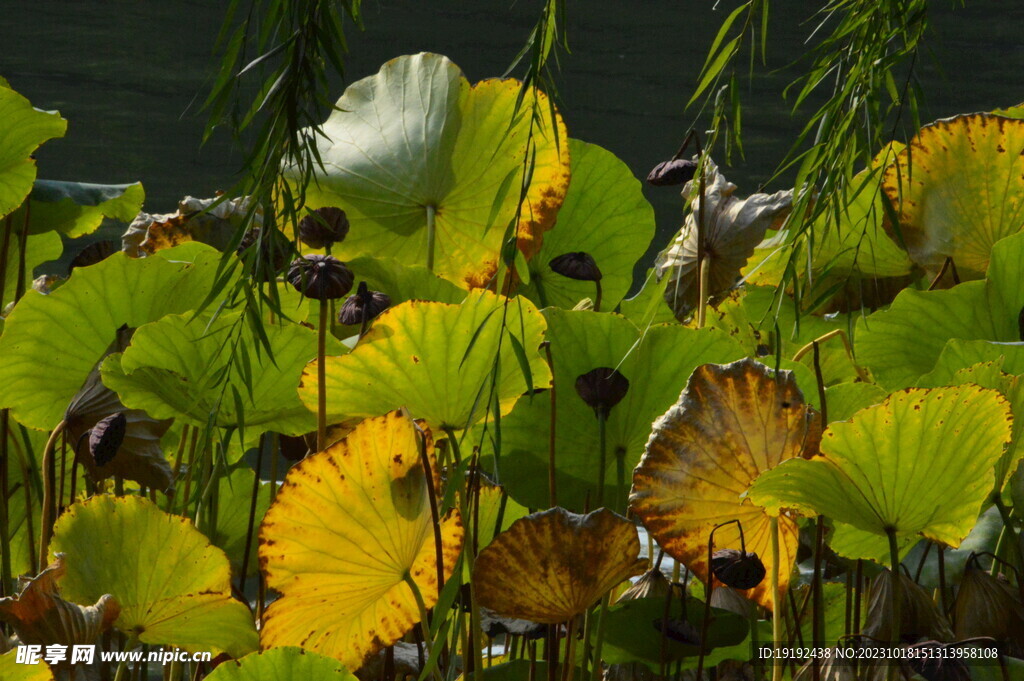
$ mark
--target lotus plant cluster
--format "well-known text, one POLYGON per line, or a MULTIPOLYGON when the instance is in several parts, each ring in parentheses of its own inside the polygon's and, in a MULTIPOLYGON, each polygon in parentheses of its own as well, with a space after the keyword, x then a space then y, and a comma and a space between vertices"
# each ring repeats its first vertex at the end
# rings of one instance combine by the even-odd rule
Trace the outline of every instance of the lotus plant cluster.
MULTIPOLYGON (((293 213, 241 197, 184 198, 174 214, 144 214, 142 185, 78 185, 38 180, 32 152, 66 124, 0 83, 6 131, 0 138, 0 569, 0 680, 157 678, 144 662, 18 664, 16 646, 97 646, 104 651, 211 652, 213 660, 178 662, 159 670, 165 679, 563 681, 705 679, 1017 678, 1024 668, 1024 556, 1022 552, 1024 383, 1020 322, 1024 301, 1024 118, 1019 108, 944 119, 922 127, 906 147, 893 142, 857 175, 863 188, 809 240, 791 230, 792 191, 742 196, 704 149, 685 159, 686 145, 647 176, 650 185, 679 188, 683 221, 632 298, 633 271, 655 237, 654 214, 633 171, 609 151, 576 138, 546 94, 512 79, 470 83, 450 59, 427 53, 397 58, 348 88, 314 137, 322 164, 293 213), (79 245, 105 218, 131 223, 121 244, 79 245), (31 272, 66 249, 77 254, 67 275, 37 285, 31 272), (848 658, 845 653, 882 647, 888 654, 848 658), (242 293, 210 301, 213 289, 242 293)), ((305 175, 285 165, 279 181, 294 190, 305 175)))

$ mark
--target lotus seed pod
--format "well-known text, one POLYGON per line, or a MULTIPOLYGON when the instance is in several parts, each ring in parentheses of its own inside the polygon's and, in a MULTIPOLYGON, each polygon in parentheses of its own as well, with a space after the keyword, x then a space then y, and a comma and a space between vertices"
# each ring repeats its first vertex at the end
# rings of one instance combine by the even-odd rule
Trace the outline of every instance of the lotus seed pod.
POLYGON ((727 586, 737 589, 744 590, 754 588, 762 582, 766 574, 766 568, 756 553, 746 552, 734 549, 724 549, 713 552, 711 563, 711 568, 715 578, 727 586))
POLYGON ((303 436, 295 436, 279 435, 279 443, 282 457, 289 461, 299 461, 306 457, 307 454, 310 450, 303 436))
POLYGON ((105 240, 95 242, 87 246, 74 257, 69 266, 69 274, 77 267, 84 267, 99 263, 118 250, 114 242, 105 240))
POLYGON ((653 568, 643 574, 634 584, 621 594, 615 603, 621 603, 649 597, 659 597, 663 598, 667 596, 672 587, 669 581, 659 569, 653 568))
POLYGON ((555 272, 561 275, 575 280, 590 281, 601 281, 602 274, 594 259, 588 252, 571 252, 556 257, 549 261, 549 267, 555 272))
POLYGON ((302 242, 314 249, 322 249, 344 240, 348 233, 350 226, 345 211, 337 207, 324 207, 315 210, 303 217, 299 224, 299 236, 302 242))
POLYGON ((683 185, 694 177, 698 164, 697 159, 674 159, 660 163, 651 170, 646 179, 648 183, 654 186, 664 186, 683 185))
POLYGON ((103 466, 113 459, 119 450, 125 438, 127 420, 123 412, 119 412, 101 419, 92 429, 89 436, 89 450, 97 466, 103 466))
POLYGON ((658 631, 663 633, 666 638, 688 645, 695 646, 700 644, 700 635, 696 628, 687 621, 683 619, 671 618, 665 620, 661 618, 655 619, 652 623, 653 627, 658 631))
POLYGON ((629 388, 629 382, 627 378, 614 368, 604 367, 599 367, 577 377, 575 384, 576 391, 580 398, 598 414, 606 417, 612 408, 624 398, 629 388))
POLYGON ((346 265, 332 256, 316 255, 307 255, 293 261, 288 272, 288 281, 306 297, 318 300, 342 299, 351 289, 354 282, 354 275, 346 265))
POLYGON ((376 291, 369 291, 366 282, 360 282, 357 293, 349 297, 342 306, 338 314, 338 322, 345 325, 356 325, 375 318, 390 306, 391 300, 389 296, 384 293, 376 291))

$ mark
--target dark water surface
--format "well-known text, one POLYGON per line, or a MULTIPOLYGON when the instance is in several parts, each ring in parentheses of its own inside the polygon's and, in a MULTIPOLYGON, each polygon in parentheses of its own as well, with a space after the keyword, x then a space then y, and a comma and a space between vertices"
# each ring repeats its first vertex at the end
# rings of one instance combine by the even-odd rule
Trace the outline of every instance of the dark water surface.
MULTIPOLYGON (((108 0, 101 2, 0 0, 0 73, 39 108, 58 109, 69 122, 68 137, 45 144, 38 155, 41 178, 114 183, 142 180, 147 190, 147 211, 171 211, 182 195, 207 196, 230 185, 243 157, 224 135, 199 148, 205 118, 199 109, 218 64, 213 45, 227 2, 108 0)), ((687 0, 578 0, 569 2, 570 54, 563 57, 560 82, 561 108, 571 135, 610 148, 641 177, 654 165, 674 152, 694 115, 683 113, 714 32, 735 3, 687 0)), ((366 31, 350 31, 349 80, 372 74, 390 57, 421 51, 441 52, 461 66, 471 81, 502 74, 526 39, 541 4, 540 0, 367 0, 364 7, 366 31)), ((1024 3, 1019 0, 966 0, 966 8, 951 0, 931 1, 932 30, 918 70, 926 98, 921 120, 1015 104, 1024 100, 1024 3)), ((744 98, 745 161, 738 161, 726 174, 740 185, 740 194, 755 190, 782 158, 800 127, 780 94, 797 72, 783 68, 804 52, 803 40, 813 26, 803 21, 821 2, 773 0, 768 67, 760 67, 744 98)), ((679 199, 675 190, 644 187, 658 218, 657 248, 678 227, 679 199)), ((344 85, 338 80, 331 97, 339 97, 344 85)))

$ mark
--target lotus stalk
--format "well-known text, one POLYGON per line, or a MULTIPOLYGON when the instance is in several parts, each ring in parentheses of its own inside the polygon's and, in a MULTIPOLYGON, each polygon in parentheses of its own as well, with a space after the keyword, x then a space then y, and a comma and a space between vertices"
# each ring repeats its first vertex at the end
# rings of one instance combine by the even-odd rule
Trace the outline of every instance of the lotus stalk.
MULTIPOLYGON (((779 567, 780 563, 780 549, 778 516, 771 516, 769 529, 771 540, 772 567, 771 572, 771 588, 773 600, 772 617, 773 647, 777 653, 783 638, 782 607, 782 591, 780 585, 779 567)), ((777 654, 773 662, 772 681, 782 681, 783 667, 782 661, 777 654)))
MULTIPOLYGON (((47 552, 56 517, 55 480, 56 476, 54 456, 54 450, 57 439, 64 430, 65 423, 63 419, 52 432, 44 448, 42 464, 44 488, 42 502, 40 536, 37 565, 40 569, 47 564, 47 552)), ((32 572, 36 571, 34 566, 32 572)))

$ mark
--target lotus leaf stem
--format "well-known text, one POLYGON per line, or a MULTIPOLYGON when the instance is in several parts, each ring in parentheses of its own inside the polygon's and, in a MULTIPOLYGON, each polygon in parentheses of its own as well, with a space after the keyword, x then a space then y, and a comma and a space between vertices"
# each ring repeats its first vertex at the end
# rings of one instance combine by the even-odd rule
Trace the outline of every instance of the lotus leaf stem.
POLYGON ((562 681, 572 681, 574 676, 575 666, 574 658, 575 648, 575 642, 577 637, 578 621, 578 615, 569 619, 566 630, 567 634, 564 660, 562 666, 562 681))
MULTIPOLYGON (((421 592, 418 586, 412 578, 407 570, 403 575, 403 580, 410 588, 417 605, 420 617, 420 628, 427 651, 428 660, 434 660, 433 655, 433 643, 429 627, 427 609, 421 592)), ((443 681, 435 661, 432 673, 435 681, 443 681)), ((439 592, 442 584, 438 583, 439 592)))
POLYGON ((596 641, 594 645, 594 665, 591 674, 591 681, 600 681, 603 674, 601 659, 605 629, 607 612, 609 607, 611 594, 609 593, 602 598, 598 620, 596 636, 596 641))
POLYGON ((600 278, 595 281, 595 285, 596 289, 594 302, 593 309, 594 312, 599 312, 601 306, 603 294, 602 286, 600 278))
POLYGON ((998 491, 993 494, 992 500, 998 511, 1004 526, 1004 531, 1006 536, 1007 542, 1011 547, 1011 553, 1018 568, 1024 568, 1024 553, 1021 548, 1010 511, 1006 506, 1002 499, 1001 492, 998 491))
POLYGON ((599 438, 599 464, 598 475, 597 508, 603 507, 606 472, 606 421, 607 417, 602 410, 597 410, 597 415, 599 438))
POLYGON ((2 245, 0 245, 0 305, 2 307, 5 293, 6 273, 9 252, 11 235, 13 231, 12 214, 9 214, 5 220, 2 245))
MULTIPOLYGON (((886 531, 889 547, 891 566, 890 578, 891 582, 890 594, 891 630, 891 641, 893 645, 899 645, 901 637, 901 582, 899 549, 895 527, 887 527, 886 531)), ((892 678, 895 673, 895 665, 890 664, 888 668, 887 677, 892 678)))
POLYGON ((25 217, 19 237, 19 242, 18 277, 16 281, 16 292, 15 301, 20 300, 25 293, 26 263, 27 243, 29 232, 31 206, 31 202, 27 200, 24 202, 25 212, 25 217))
POLYGON ((548 472, 549 502, 551 507, 557 507, 556 468, 556 426, 557 422, 556 413, 556 383, 553 358, 550 341, 545 340, 541 345, 545 352, 546 361, 552 377, 550 392, 550 410, 548 448, 548 472))
MULTIPOLYGON (((10 549, 9 514, 9 460, 8 456, 9 412, 6 408, 0 411, 0 581, 0 597, 8 596, 13 582, 13 574, 10 549)), ((2 302, 2 293, 0 293, 0 302, 2 302)), ((1 279, 4 272, 0 272, 1 279)))
POLYGON ((245 583, 256 520, 256 513, 260 488, 260 479, 264 450, 268 444, 268 436, 264 433, 260 438, 257 451, 253 484, 251 494, 244 552, 242 557, 239 581, 239 591, 244 593, 245 583))
POLYGON ((326 332, 329 319, 328 300, 324 297, 320 302, 319 309, 317 363, 318 389, 317 438, 317 451, 322 452, 326 447, 326 369, 325 364, 326 332))
MULTIPOLYGON (((772 628, 773 636, 773 648, 778 649, 783 637, 782 612, 782 594, 780 586, 779 563, 780 555, 778 517, 773 515, 770 519, 771 553, 772 557, 771 585, 773 600, 772 628)), ((776 655, 773 661, 772 681, 782 681, 783 668, 781 659, 776 655)))
MULTIPOLYGON (((55 481, 55 471, 54 450, 57 439, 63 431, 66 425, 63 419, 52 432, 45 446, 42 459, 43 477, 44 486, 42 503, 40 537, 38 555, 38 570, 43 569, 47 564, 47 550, 52 534, 52 529, 56 516, 56 508, 54 495, 55 481)), ((37 571, 33 566, 33 572, 37 571)))
MULTIPOLYGON (((114 679, 114 681, 126 681, 126 675, 128 664, 127 656, 119 662, 114 679)), ((138 645, 139 641, 138 634, 133 632, 129 637, 125 645, 122 650, 127 653, 132 650, 138 645)))
POLYGON ((435 221, 436 207, 432 204, 426 205, 426 235, 427 241, 426 266, 428 270, 433 271, 434 267, 435 249, 435 240, 436 232, 435 221))

